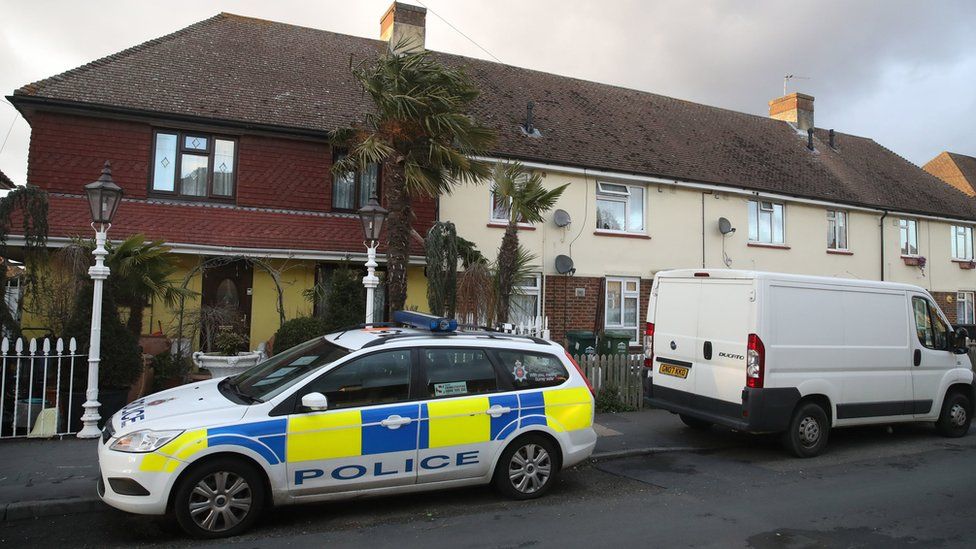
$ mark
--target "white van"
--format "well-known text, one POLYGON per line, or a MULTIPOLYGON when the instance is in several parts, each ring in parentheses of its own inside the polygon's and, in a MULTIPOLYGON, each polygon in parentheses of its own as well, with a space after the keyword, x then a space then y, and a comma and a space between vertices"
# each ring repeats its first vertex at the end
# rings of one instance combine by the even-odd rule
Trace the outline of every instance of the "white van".
POLYGON ((678 414, 690 428, 707 428, 716 423, 751 433, 782 433, 785 446, 799 457, 811 457, 823 451, 831 427, 916 421, 934 422, 942 435, 959 438, 968 432, 973 412, 974 384, 972 364, 966 353, 966 332, 953 330, 929 293, 920 287, 905 284, 734 270, 676 270, 657 273, 652 287, 647 318, 644 389, 646 403, 678 414))

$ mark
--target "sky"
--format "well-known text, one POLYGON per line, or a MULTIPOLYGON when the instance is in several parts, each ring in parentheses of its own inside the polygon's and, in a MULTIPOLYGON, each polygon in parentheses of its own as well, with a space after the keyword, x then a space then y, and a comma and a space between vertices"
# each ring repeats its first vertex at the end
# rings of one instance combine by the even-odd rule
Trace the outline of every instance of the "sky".
MULTIPOLYGON (((767 101, 783 94, 783 75, 797 75, 788 88, 815 96, 816 126, 871 138, 920 166, 943 150, 976 156, 976 1, 902 1, 656 0, 405 0, 427 8, 427 48, 487 59, 494 57, 508 64, 663 94, 687 100, 760 115, 768 114, 767 101)), ((390 0, 169 0, 165 2, 133 0, 0 0, 0 95, 8 96, 17 88, 178 29, 223 11, 377 39, 380 19, 390 0)), ((0 169, 18 184, 25 183, 30 126, 8 102, 0 102, 0 169)))

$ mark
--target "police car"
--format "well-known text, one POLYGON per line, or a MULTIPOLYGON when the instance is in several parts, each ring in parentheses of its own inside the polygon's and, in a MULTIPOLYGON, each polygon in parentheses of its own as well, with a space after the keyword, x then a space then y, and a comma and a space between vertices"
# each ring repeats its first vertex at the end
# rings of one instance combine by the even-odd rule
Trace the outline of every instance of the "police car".
POLYGON ((519 500, 538 497, 550 490, 560 469, 579 463, 591 455, 597 436, 593 428, 594 401, 591 386, 573 359, 557 344, 540 339, 489 332, 457 332, 455 321, 402 311, 393 318, 409 327, 372 326, 333 333, 294 347, 237 376, 196 383, 157 393, 129 404, 107 422, 98 451, 100 471, 98 494, 109 505, 128 512, 154 515, 171 514, 187 533, 203 538, 235 535, 250 527, 264 507, 372 495, 392 494, 490 483, 503 494, 519 500))

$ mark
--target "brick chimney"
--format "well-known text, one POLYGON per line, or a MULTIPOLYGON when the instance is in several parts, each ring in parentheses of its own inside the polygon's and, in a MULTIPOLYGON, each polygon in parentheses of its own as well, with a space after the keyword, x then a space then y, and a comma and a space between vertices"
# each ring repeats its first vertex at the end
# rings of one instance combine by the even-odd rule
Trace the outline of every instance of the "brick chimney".
POLYGON ((411 5, 399 2, 394 2, 382 17, 380 23, 380 39, 389 42, 389 48, 395 53, 413 51, 425 48, 425 30, 426 8, 411 5))
POLYGON ((814 97, 812 96, 800 93, 792 93, 782 97, 769 101, 769 116, 772 118, 789 122, 793 124, 800 130, 804 131, 814 128, 814 97))

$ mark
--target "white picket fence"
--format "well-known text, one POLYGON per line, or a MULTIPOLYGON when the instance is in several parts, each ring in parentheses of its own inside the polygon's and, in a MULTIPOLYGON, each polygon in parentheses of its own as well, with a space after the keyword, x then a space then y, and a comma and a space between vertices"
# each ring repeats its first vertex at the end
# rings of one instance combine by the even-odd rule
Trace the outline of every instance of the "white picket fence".
MULTIPOLYGON (((517 324, 513 323, 504 323, 496 327, 495 330, 500 332, 521 335, 527 335, 544 339, 550 339, 551 333, 549 327, 549 322, 548 317, 537 316, 527 321, 523 320, 517 324)), ((473 314, 469 314, 463 318, 458 318, 459 326, 462 331, 469 331, 483 329, 484 324, 483 319, 476 319, 473 314)))
POLYGON ((31 437, 47 437, 73 434, 70 418, 73 412, 77 415, 84 398, 85 385, 76 388, 74 381, 76 368, 81 368, 80 372, 87 372, 86 354, 79 353, 75 339, 71 338, 67 343, 60 338, 53 342, 46 338, 42 340, 30 339, 25 348, 25 341, 19 337, 12 343, 7 337, 0 341, 0 420, 0 438, 31 437))

